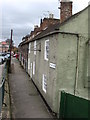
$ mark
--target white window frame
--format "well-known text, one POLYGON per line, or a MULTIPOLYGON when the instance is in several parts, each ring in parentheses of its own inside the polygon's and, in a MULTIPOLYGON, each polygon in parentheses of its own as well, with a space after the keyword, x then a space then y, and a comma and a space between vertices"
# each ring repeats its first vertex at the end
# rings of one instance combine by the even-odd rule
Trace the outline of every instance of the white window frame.
POLYGON ((43 74, 42 81, 42 88, 45 93, 47 92, 47 79, 45 74, 43 74))
POLYGON ((36 41, 34 41, 34 55, 36 55, 36 41))
POLYGON ((30 70, 30 58, 28 58, 28 70, 30 70))
POLYGON ((30 76, 32 79, 32 64, 31 62, 30 72, 30 76))
MULTIPOLYGON (((44 59, 48 61, 49 58, 47 56, 48 52, 47 54, 47 42, 49 44, 49 39, 45 41, 45 50, 44 55, 44 59)), ((48 46, 49 46, 50 45, 48 45, 48 46)), ((48 51, 49 51, 49 50, 48 49, 48 51)), ((48 54, 48 56, 49 56, 49 55, 48 54)))
POLYGON ((31 51, 31 43, 29 43, 29 54, 31 51))
POLYGON ((33 75, 35 75, 35 61, 33 61, 33 75))

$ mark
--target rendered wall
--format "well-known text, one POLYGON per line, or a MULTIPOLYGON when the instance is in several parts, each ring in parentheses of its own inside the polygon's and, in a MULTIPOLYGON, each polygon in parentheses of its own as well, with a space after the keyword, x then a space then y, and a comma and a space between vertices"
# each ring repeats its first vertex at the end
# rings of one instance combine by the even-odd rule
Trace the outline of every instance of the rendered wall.
POLYGON ((88 31, 89 27, 88 24, 89 26, 89 11, 90 5, 89 7, 79 14, 71 19, 70 19, 65 23, 63 24, 65 25, 61 25, 60 30, 60 31, 65 32, 75 33, 79 34, 79 38, 78 53, 78 71, 77 80, 76 95, 88 99, 89 91, 90 87, 89 89, 86 84, 88 84, 87 78, 86 67, 87 52, 86 49, 87 49, 86 46, 86 42, 87 42, 89 38, 88 34, 89 35, 88 31))
MULTIPOLYGON (((59 108, 59 89, 66 88, 64 89, 71 90, 73 93, 74 89, 75 77, 76 72, 76 68, 77 50, 77 37, 76 35, 72 35, 64 34, 58 33, 60 34, 55 34, 45 38, 38 40, 37 41, 37 51, 38 50, 38 45, 41 44, 41 51, 38 51, 36 53, 36 55, 34 55, 34 49, 33 51, 34 42, 31 42, 31 51, 29 55, 30 60, 30 64, 34 62, 32 61, 35 61, 35 75, 32 74, 32 79, 38 88, 48 104, 52 110, 53 111, 57 113, 59 108), (49 59, 47 62, 44 58, 45 46, 45 40, 49 40, 49 59), (47 78, 47 89, 46 93, 43 91, 42 86, 43 83, 42 82, 43 74, 45 74, 47 78)), ((33 69, 33 65, 32 67, 33 69)), ((29 70, 31 71, 31 69, 29 70)), ((32 72, 33 70, 32 68, 32 72)))
MULTIPOLYGON (((31 50, 29 54, 28 55, 29 59, 30 58, 30 66, 31 65, 31 63, 33 63, 34 60, 35 62, 35 75, 32 74, 32 79, 38 88, 52 110, 54 110, 54 105, 53 100, 54 102, 55 94, 54 96, 56 89, 56 76, 57 78, 56 67, 55 69, 51 68, 50 67, 50 63, 52 63, 56 64, 57 58, 56 59, 57 43, 57 35, 52 35, 54 36, 51 36, 44 38, 41 39, 36 41, 37 51, 36 50, 36 55, 34 55, 34 49, 33 51, 34 42, 31 42, 31 50), (46 61, 44 57, 45 51, 45 41, 48 40, 49 40, 49 49, 50 47, 49 54, 49 58, 48 62, 47 59, 46 61), (43 82, 42 84, 43 74, 45 74, 47 79, 47 87, 46 94, 43 90, 42 87, 43 82), (39 45, 41 46, 41 51, 38 51, 39 45)), ((30 67, 30 69, 28 73, 30 74, 31 68, 31 66, 30 67)), ((32 70, 33 72, 33 69, 32 70)))

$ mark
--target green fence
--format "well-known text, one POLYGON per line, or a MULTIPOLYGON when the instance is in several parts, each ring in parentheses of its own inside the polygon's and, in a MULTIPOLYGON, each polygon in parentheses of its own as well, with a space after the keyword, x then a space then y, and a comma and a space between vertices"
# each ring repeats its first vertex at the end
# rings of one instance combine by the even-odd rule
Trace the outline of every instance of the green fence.
POLYGON ((59 114, 59 118, 89 118, 88 120, 90 120, 90 105, 90 101, 76 96, 66 93, 62 91, 61 94, 60 110, 59 114))
POLYGON ((7 78, 10 67, 10 59, 6 60, 6 61, 3 65, 3 70, 2 68, 3 72, 2 73, 2 77, 0 85, 0 113, 1 113, 3 102, 5 105, 4 101, 4 97, 5 89, 5 82, 7 78))

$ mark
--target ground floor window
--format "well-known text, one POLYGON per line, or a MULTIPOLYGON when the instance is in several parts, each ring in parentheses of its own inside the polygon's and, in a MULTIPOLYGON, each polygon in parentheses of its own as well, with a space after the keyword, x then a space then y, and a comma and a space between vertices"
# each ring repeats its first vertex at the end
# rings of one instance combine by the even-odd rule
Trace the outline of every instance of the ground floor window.
POLYGON ((47 79, 45 74, 43 74, 42 83, 42 88, 45 93, 46 93, 47 89, 47 79))
POLYGON ((32 62, 31 65, 30 72, 30 76, 32 79, 32 62))

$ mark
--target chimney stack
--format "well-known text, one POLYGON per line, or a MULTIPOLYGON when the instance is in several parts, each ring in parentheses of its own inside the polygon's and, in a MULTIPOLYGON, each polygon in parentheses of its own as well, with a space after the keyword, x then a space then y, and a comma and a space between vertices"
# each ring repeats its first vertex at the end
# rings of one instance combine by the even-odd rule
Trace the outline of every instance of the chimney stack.
POLYGON ((60 4, 61 2, 61 5, 60 10, 61 8, 60 13, 60 21, 61 23, 65 21, 65 20, 71 16, 72 16, 72 1, 68 0, 61 0, 60 4))

